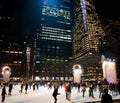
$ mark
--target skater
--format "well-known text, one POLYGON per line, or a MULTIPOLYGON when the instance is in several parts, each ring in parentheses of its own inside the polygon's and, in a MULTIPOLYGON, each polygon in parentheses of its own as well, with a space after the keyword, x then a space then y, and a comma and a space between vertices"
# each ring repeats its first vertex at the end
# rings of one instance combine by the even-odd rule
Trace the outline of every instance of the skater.
POLYGON ((68 82, 68 86, 67 93, 67 100, 70 100, 71 94, 71 82, 68 82))
POLYGON ((6 94, 6 87, 7 86, 3 85, 2 93, 1 94, 2 98, 1 102, 4 103, 7 92, 6 94))
POLYGON ((90 97, 94 98, 93 88, 94 90, 94 88, 92 83, 89 88, 89 99, 90 97))
POLYGON ((53 102, 56 103, 57 103, 57 95, 60 95, 60 93, 58 93, 58 87, 59 86, 55 87, 52 95, 55 101, 53 102))
POLYGON ((27 94, 28 87, 28 83, 26 83, 25 86, 25 94, 27 94))
POLYGON ((83 86, 81 92, 84 94, 82 96, 84 97, 86 90, 85 86, 83 86))
POLYGON ((66 99, 67 99, 68 95, 67 97, 68 92, 67 94, 68 90, 68 84, 66 84, 64 88, 65 89, 66 99))
POLYGON ((24 83, 22 81, 21 86, 21 88, 19 92, 20 93, 22 93, 24 87, 24 83))
POLYGON ((103 85, 101 83, 99 86, 99 97, 100 99, 104 91, 103 85))
POLYGON ((80 83, 77 84, 78 92, 79 94, 80 91, 80 83))
POLYGON ((13 83, 11 82, 10 81, 9 86, 8 95, 12 95, 11 94, 13 87, 13 83))

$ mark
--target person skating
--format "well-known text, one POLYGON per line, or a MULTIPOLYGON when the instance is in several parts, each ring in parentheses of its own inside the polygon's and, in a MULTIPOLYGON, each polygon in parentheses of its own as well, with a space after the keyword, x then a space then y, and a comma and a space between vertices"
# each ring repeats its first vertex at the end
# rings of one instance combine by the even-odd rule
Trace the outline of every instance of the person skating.
POLYGON ((67 100, 70 100, 71 94, 71 82, 68 83, 67 96, 67 100))
POLYGON ((93 85, 94 84, 90 85, 89 90, 89 97, 95 98, 94 97, 93 89, 94 89, 93 85))
POLYGON ((10 81, 9 86, 8 95, 12 95, 11 94, 13 87, 13 83, 11 82, 10 81))
POLYGON ((77 84, 78 92, 79 94, 80 91, 80 83, 77 84))
POLYGON ((6 94, 6 86, 4 85, 2 89, 2 93, 1 94, 2 98, 1 102, 4 103, 7 92, 6 94))
POLYGON ((22 81, 21 86, 21 90, 20 88, 19 93, 22 93, 24 87, 24 83, 22 81))
POLYGON ((54 103, 57 103, 57 95, 60 95, 60 93, 58 93, 58 87, 59 86, 55 87, 52 95, 54 99, 54 103))
POLYGON ((68 84, 66 84, 64 88, 65 90, 66 98, 67 100, 68 95, 67 97, 68 88, 68 84))
POLYGON ((101 83, 99 86, 99 97, 100 99, 104 91, 103 85, 101 83))
POLYGON ((26 83, 25 86, 25 94, 27 94, 28 87, 28 83, 26 83))
POLYGON ((82 96, 84 97, 86 91, 86 87, 84 86, 83 85, 81 92, 84 94, 82 96))

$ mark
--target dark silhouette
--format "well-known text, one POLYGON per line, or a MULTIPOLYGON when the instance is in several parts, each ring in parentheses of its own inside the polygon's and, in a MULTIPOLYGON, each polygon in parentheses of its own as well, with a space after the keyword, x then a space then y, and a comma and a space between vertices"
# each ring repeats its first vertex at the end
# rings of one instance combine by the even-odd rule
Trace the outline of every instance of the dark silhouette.
POLYGON ((93 91, 94 87, 92 83, 89 88, 89 97, 90 97, 94 98, 94 94, 93 91))
POLYGON ((80 92, 80 83, 77 84, 78 92, 80 92))
POLYGON ((120 96, 120 80, 117 85, 117 89, 120 96))
POLYGON ((84 96, 86 91, 86 87, 84 86, 83 85, 81 92, 83 93, 83 98, 84 96))
POLYGON ((102 95, 104 91, 103 92, 104 89, 102 84, 100 84, 99 87, 99 97, 100 99, 102 95))
POLYGON ((36 82, 36 85, 38 91, 39 89, 39 82, 36 82))
POLYGON ((8 95, 11 95, 12 90, 13 86, 13 84, 14 83, 10 82, 9 85, 8 95))
POLYGON ((57 95, 60 95, 60 93, 58 93, 58 87, 55 87, 52 95, 55 101, 53 102, 56 103, 57 103, 57 95))
POLYGON ((103 94, 101 99, 101 103, 112 103, 113 101, 112 102, 112 97, 109 93, 108 95, 108 89, 104 89, 104 94, 103 94))
POLYGON ((36 87, 35 89, 36 83, 35 81, 33 84, 33 89, 35 92, 36 87))
POLYGON ((7 95, 6 90, 6 86, 4 85, 2 89, 2 93, 1 94, 2 98, 1 102, 3 103, 5 101, 6 93, 7 95))
POLYGON ((25 94, 27 94, 28 87, 28 83, 26 83, 25 86, 25 94))

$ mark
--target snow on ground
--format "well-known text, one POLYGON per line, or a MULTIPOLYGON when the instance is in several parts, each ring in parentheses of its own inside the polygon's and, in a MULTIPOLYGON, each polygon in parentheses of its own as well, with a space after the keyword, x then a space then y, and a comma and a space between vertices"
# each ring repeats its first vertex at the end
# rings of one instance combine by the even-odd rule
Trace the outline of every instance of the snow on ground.
MULTIPOLYGON (((6 98, 5 103, 54 103, 54 100, 52 96, 53 88, 52 89, 48 89, 47 85, 46 87, 42 87, 44 86, 38 88, 40 89, 38 90, 33 91, 32 87, 31 89, 28 89, 28 93, 26 94, 25 95, 25 90, 23 90, 23 93, 19 93, 20 87, 20 85, 16 85, 16 87, 15 85, 12 91, 12 95, 10 96, 7 95, 6 98)), ((99 97, 99 93, 98 91, 94 92, 94 97, 96 98, 89 98, 88 93, 88 87, 86 92, 85 95, 84 99, 82 96, 82 92, 78 93, 77 90, 78 89, 73 88, 72 90, 71 97, 71 101, 66 100, 65 97, 64 86, 62 89, 60 86, 59 90, 59 94, 60 92, 61 94, 57 96, 58 99, 57 103, 81 103, 93 101, 100 101, 99 97)), ((120 99, 120 96, 112 96, 113 99, 120 99)), ((8 93, 8 86, 6 89, 8 93)), ((0 88, 0 94, 1 92, 2 88, 1 90, 0 88)))

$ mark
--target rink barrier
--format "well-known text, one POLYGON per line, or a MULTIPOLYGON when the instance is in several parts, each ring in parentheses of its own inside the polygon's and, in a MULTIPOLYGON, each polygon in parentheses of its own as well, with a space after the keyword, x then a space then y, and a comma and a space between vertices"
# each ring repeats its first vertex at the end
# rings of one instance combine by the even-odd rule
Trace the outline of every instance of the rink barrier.
MULTIPOLYGON (((115 99, 117 100, 113 100, 113 103, 120 103, 120 99, 115 99)), ((101 103, 101 101, 94 101, 92 102, 83 102, 86 103, 101 103)))

